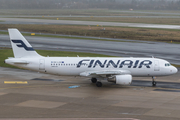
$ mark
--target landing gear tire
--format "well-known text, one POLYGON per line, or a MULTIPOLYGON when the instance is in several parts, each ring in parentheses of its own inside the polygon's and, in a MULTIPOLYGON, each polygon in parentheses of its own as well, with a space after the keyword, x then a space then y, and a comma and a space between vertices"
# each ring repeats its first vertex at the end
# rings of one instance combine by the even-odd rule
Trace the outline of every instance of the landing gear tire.
POLYGON ((98 87, 102 87, 102 83, 100 82, 96 82, 96 86, 98 87))
POLYGON ((155 77, 152 77, 152 86, 155 87, 156 86, 155 77))
POLYGON ((154 80, 152 83, 153 88, 155 85, 156 87, 156 82, 154 80))
POLYGON ((97 79, 96 78, 92 78, 91 81, 92 83, 96 83, 97 81, 97 79))

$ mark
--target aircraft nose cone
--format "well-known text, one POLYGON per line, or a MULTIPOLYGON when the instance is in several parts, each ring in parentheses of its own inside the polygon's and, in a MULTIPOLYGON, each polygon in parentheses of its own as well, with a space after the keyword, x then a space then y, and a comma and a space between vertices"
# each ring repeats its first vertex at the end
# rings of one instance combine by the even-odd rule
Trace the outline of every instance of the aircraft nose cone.
POLYGON ((171 70, 173 74, 174 74, 178 72, 178 69, 175 67, 174 66, 172 70, 171 70))
POLYGON ((176 74, 178 71, 178 70, 175 66, 175 70, 174 70, 176 74))

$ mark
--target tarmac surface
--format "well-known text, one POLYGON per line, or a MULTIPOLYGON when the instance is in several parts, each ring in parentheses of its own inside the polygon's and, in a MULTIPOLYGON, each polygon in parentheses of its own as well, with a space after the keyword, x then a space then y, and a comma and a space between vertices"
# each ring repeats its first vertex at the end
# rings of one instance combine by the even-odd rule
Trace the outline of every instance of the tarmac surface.
MULTIPOLYGON (((49 50, 64 51, 70 51, 94 53, 104 54, 109 55, 123 57, 151 57, 153 56, 157 58, 161 58, 167 60, 171 63, 180 65, 180 61, 179 63, 180 57, 180 49, 179 44, 174 44, 159 42, 139 41, 139 42, 131 40, 127 40, 117 39, 114 41, 101 41, 95 40, 77 39, 57 38, 38 37, 34 36, 26 36, 26 38, 30 43, 33 47, 35 49, 49 50)), ((11 47, 9 37, 8 35, 0 35, 0 47, 11 47)))
POLYGON ((103 81, 103 87, 97 88, 95 84, 91 83, 90 79, 85 77, 63 76, 58 76, 18 69, 0 67, 0 118, 10 118, 25 119, 25 118, 29 120, 37 118, 47 118, 52 120, 56 120, 58 118, 91 118, 99 120, 105 120, 109 118, 118 118, 118 120, 170 120, 180 120, 180 91, 179 87, 180 81, 180 72, 172 76, 160 77, 156 79, 157 83, 157 87, 151 87, 151 78, 145 78, 147 77, 139 78, 133 78, 133 82, 131 86, 123 86, 117 85, 103 81), (6 82, 10 81, 17 81, 28 82, 25 84, 12 84, 6 82), (171 87, 177 84, 177 88, 171 87), (71 88, 72 86, 76 86, 75 88, 71 88))
POLYGON ((148 28, 152 28, 169 29, 180 29, 180 25, 167 25, 155 24, 151 24, 135 23, 127 23, 111 22, 104 22, 88 21, 81 21, 65 20, 55 20, 39 19, 33 19, 17 18, 0 18, 0 21, 4 21, 5 22, 0 22, 0 24, 56 24, 73 25, 93 25, 110 26, 116 26, 129 27, 133 27, 148 28))

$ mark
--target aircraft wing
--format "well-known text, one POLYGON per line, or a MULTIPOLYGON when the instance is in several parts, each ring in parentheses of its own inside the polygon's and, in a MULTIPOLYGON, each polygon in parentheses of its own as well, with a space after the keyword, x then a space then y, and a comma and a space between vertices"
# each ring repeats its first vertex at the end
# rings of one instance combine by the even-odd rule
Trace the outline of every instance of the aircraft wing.
POLYGON ((131 72, 127 70, 105 70, 101 71, 87 71, 80 73, 80 76, 87 76, 85 77, 90 76, 98 76, 111 75, 120 75, 127 74, 131 74, 131 72))

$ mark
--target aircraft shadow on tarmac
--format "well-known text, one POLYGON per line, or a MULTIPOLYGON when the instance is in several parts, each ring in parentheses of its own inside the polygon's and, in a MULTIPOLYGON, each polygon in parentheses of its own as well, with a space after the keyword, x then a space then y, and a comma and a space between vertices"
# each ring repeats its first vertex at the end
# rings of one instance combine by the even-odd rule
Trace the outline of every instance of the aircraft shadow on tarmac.
MULTIPOLYGON (((172 82, 162 82, 156 81, 157 83, 155 87, 156 88, 167 88, 176 89, 180 89, 180 83, 172 82)), ((145 81, 137 80, 133 80, 131 86, 139 86, 148 87, 152 87, 152 81, 145 81)), ((156 90, 154 91, 158 91, 160 90, 156 90)), ((173 92, 172 89, 171 91, 173 92)), ((176 91, 177 93, 177 90, 175 90, 176 91)), ((180 92, 180 90, 178 91, 179 92, 180 92)))
MULTIPOLYGON (((162 89, 157 89, 160 88, 165 88, 176 89, 180 89, 180 83, 172 82, 161 82, 157 81, 157 83, 155 87, 153 88, 158 88, 153 91, 159 91, 174 92, 180 92, 180 90, 176 90, 162 89)), ((152 81, 147 81, 137 80, 133 80, 131 86, 135 86, 148 87, 152 87, 152 81)), ((49 81, 60 82, 65 81, 63 80, 47 79, 37 78, 32 79, 31 80, 45 81, 49 81)), ((113 83, 113 84, 110 85, 117 85, 113 83)), ((105 87, 107 85, 106 83, 105 87)))

